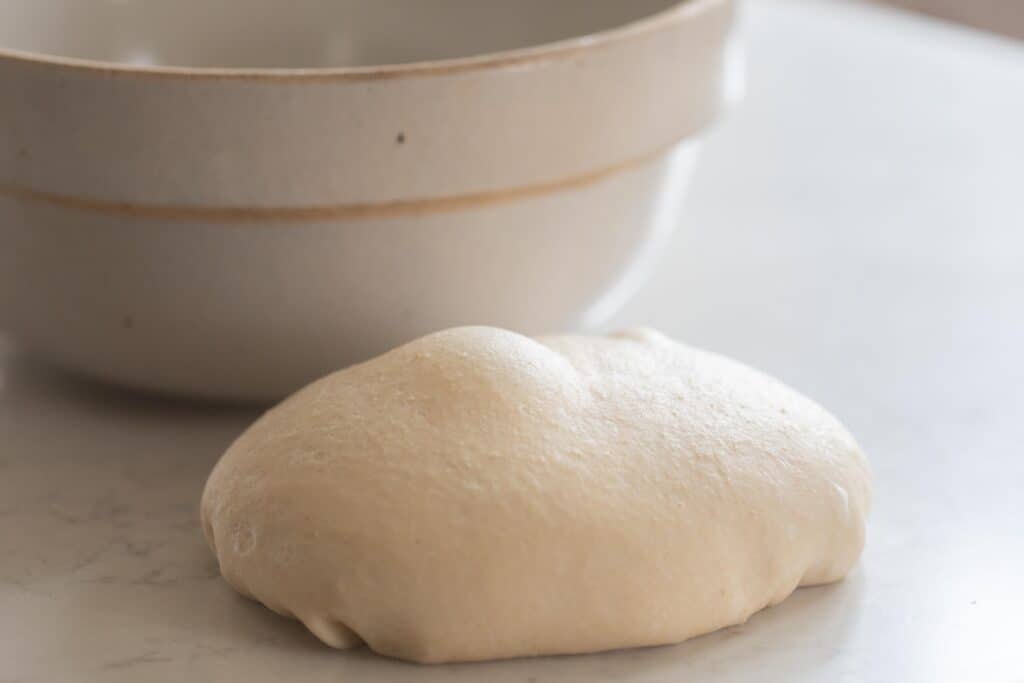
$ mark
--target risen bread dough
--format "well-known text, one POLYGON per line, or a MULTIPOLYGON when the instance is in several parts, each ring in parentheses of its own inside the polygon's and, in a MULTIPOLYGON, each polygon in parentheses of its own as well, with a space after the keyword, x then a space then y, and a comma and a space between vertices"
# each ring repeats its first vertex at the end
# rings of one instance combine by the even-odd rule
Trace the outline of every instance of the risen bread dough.
POLYGON ((765 375, 719 356, 685 347, 649 330, 604 337, 555 337, 536 340, 493 328, 458 328, 431 335, 313 383, 264 415, 229 448, 207 481, 202 502, 203 528, 228 583, 282 615, 296 616, 323 642, 342 649, 365 642, 378 653, 423 662, 474 660, 672 643, 746 620, 751 614, 788 596, 797 586, 836 581, 848 572, 862 549, 870 492, 869 467, 850 434, 822 408, 765 375))

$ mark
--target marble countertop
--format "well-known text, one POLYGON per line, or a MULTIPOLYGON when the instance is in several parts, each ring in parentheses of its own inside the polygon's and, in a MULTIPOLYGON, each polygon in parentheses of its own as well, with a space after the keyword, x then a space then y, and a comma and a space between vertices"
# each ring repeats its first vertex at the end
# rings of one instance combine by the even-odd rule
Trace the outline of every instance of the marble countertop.
POLYGON ((587 656, 516 660, 492 664, 416 667, 363 652, 339 653, 321 646, 298 626, 234 595, 220 579, 197 525, 197 504, 204 478, 223 449, 256 415, 250 411, 168 402, 81 384, 30 362, 7 344, 0 351, 0 683, 94 681, 517 681, 829 681, 1024 682, 1020 619, 1024 606, 1024 216, 1024 47, 874 7, 816 0, 759 0, 748 8, 750 88, 746 104, 710 136, 684 225, 648 285, 616 320, 617 325, 650 324, 688 342, 732 355, 778 376, 821 401, 846 422, 874 461, 876 497, 866 553, 856 573, 839 585, 803 590, 745 624, 677 646, 587 656))

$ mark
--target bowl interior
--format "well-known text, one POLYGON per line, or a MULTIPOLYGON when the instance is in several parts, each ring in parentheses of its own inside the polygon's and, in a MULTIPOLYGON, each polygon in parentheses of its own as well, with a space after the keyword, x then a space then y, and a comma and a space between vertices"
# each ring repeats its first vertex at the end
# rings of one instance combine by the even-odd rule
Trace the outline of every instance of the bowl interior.
POLYGON ((318 68, 380 65, 463 57, 532 46, 611 29, 651 15, 678 4, 681 0, 286 0, 3 0, 0 4, 0 47, 42 54, 138 65, 223 68, 318 68))

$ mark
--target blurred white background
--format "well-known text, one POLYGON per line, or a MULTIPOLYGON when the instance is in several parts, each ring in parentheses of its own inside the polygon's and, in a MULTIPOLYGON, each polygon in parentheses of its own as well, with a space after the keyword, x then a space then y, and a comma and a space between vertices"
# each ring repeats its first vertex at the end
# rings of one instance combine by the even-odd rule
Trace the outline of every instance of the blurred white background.
POLYGON ((884 3, 922 12, 960 23, 1018 38, 1024 39, 1024 0, 875 0, 884 3))

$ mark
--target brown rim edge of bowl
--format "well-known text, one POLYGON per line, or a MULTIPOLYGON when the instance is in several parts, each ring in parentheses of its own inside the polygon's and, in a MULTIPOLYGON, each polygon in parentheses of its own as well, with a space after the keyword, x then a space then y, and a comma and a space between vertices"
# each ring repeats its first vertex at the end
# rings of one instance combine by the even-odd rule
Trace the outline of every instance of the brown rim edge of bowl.
POLYGON ((730 8, 735 0, 678 0, 674 5, 648 16, 605 30, 543 44, 479 55, 438 60, 374 66, 307 68, 227 68, 205 67, 143 66, 46 54, 0 47, 0 61, 19 62, 48 67, 103 73, 108 76, 218 80, 259 80, 317 82, 360 81, 443 75, 493 68, 498 69, 548 61, 574 54, 588 47, 612 44, 640 37, 717 8, 730 8))
POLYGON ((483 191, 458 195, 375 202, 308 206, 251 207, 233 206, 196 206, 147 204, 52 193, 0 182, 0 197, 26 202, 95 213, 182 222, 239 223, 296 222, 318 222, 383 218, 449 212, 505 203, 585 187, 643 165, 667 153, 690 138, 691 134, 652 151, 614 165, 568 178, 512 188, 483 191))

